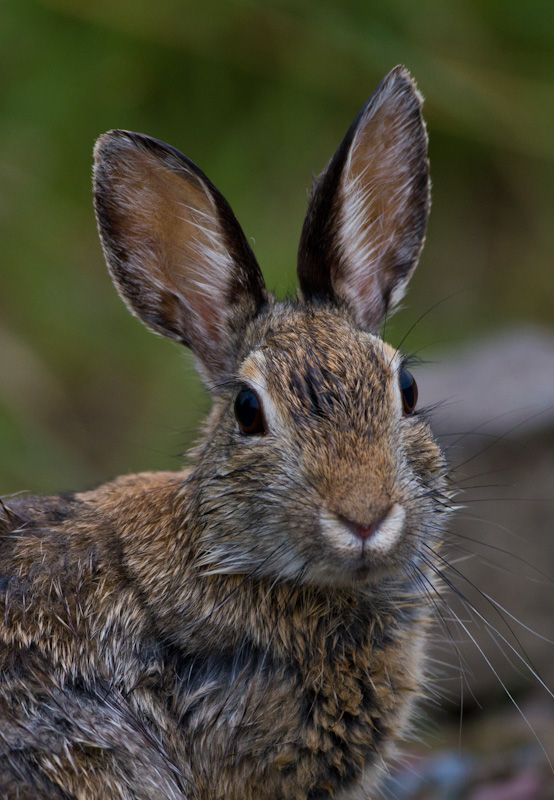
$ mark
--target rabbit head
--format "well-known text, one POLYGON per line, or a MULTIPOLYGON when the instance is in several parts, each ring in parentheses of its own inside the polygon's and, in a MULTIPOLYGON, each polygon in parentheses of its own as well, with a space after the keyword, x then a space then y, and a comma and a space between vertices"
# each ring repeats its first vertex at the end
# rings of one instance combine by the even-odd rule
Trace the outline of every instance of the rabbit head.
POLYGON ((190 347, 215 403, 187 485, 188 507, 185 521, 195 539, 199 566, 205 574, 236 573, 323 586, 370 586, 391 576, 406 575, 420 557, 422 539, 435 527, 444 488, 444 461, 423 416, 415 411, 416 389, 400 354, 378 337, 382 321, 402 297, 422 248, 429 209, 429 186, 426 131, 421 114, 421 99, 408 73, 399 66, 386 77, 360 113, 322 175, 315 181, 301 238, 298 260, 299 298, 278 302, 268 293, 254 255, 227 201, 199 168, 175 149, 143 135, 115 130, 100 138, 96 148, 95 189, 97 219, 108 265, 118 290, 132 312, 154 331, 190 347))

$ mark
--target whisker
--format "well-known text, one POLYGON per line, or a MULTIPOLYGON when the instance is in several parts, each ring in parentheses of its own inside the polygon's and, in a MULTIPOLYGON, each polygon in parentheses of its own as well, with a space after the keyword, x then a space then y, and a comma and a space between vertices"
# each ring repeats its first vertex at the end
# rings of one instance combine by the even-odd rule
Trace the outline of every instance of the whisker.
MULTIPOLYGON (((450 612, 466 635, 474 645, 511 702, 531 732, 546 760, 552 773, 554 774, 554 766, 540 738, 534 729, 529 719, 508 688, 505 682, 465 623, 453 609, 449 607, 450 612)), ((550 696, 554 698, 553 694, 532 667, 502 635, 465 597, 457 588, 430 559, 425 558, 425 564, 457 595, 471 612, 476 614, 493 635, 500 637, 509 648, 539 682, 550 696)), ((434 557, 437 554, 433 552, 434 557)))
MULTIPOLYGON (((554 699, 554 693, 543 680, 535 668, 525 649, 516 634, 499 609, 492 602, 491 605, 508 629, 521 650, 521 654, 506 638, 469 600, 445 573, 428 560, 426 561, 436 574, 441 578, 472 614, 476 615, 485 627, 501 639, 521 663, 525 665, 532 677, 536 679, 550 696, 554 699)), ((453 571, 470 585, 472 589, 489 602, 489 598, 466 577, 447 562, 444 562, 448 568, 453 571)), ((429 548, 435 558, 444 561, 433 549, 429 548)))
MULTIPOLYGON (((482 455, 499 442, 508 440, 508 437, 517 430, 523 427, 535 419, 546 413, 554 408, 554 404, 540 410, 514 425, 501 435, 497 435, 495 441, 489 443, 477 453, 468 458, 464 461, 456 465, 454 469, 457 470, 469 463, 476 458, 482 455)), ((475 431, 482 426, 478 426, 473 430, 475 431)), ((496 417, 492 419, 497 419, 500 417, 496 417)), ((487 424, 486 422, 481 425, 487 424)))

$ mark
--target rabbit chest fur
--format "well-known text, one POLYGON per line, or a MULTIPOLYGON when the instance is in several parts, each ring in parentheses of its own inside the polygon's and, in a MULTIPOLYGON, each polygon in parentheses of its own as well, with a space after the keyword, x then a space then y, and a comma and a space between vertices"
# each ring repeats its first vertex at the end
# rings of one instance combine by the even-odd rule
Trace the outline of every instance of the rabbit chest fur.
POLYGON ((213 398, 213 408, 187 471, 126 476, 91 491, 59 497, 19 497, 0 504, 0 795, 7 798, 177 798, 191 800, 268 800, 370 797, 408 726, 413 702, 423 686, 429 547, 448 508, 444 461, 423 414, 415 411, 416 388, 400 354, 376 335, 384 315, 399 299, 420 255, 428 212, 428 167, 420 98, 408 74, 399 67, 388 75, 360 114, 313 190, 299 251, 300 297, 278 304, 266 290, 257 263, 226 201, 201 171, 177 151, 143 135, 114 131, 101 139, 96 152, 95 194, 98 223, 108 265, 123 300, 150 328, 190 347, 213 398))

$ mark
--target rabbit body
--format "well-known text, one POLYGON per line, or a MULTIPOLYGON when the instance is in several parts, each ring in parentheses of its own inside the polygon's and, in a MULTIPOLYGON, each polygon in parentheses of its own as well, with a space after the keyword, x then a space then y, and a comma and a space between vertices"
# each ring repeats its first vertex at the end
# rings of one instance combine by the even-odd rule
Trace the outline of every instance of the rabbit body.
POLYGON ((408 724, 413 702, 422 689, 427 611, 423 597, 430 577, 426 548, 445 510, 445 463, 423 414, 414 414, 401 356, 376 335, 385 311, 397 301, 418 259, 428 212, 426 140, 417 93, 407 73, 399 67, 387 77, 356 120, 312 194, 299 255, 300 298, 278 303, 266 292, 256 261, 226 201, 198 168, 170 147, 134 133, 112 132, 97 148, 96 209, 107 261, 118 288, 131 310, 153 329, 191 347, 215 402, 189 471, 130 475, 75 496, 12 498, 0 507, 0 796, 8 798, 153 798, 197 800, 310 800, 370 797, 408 724))

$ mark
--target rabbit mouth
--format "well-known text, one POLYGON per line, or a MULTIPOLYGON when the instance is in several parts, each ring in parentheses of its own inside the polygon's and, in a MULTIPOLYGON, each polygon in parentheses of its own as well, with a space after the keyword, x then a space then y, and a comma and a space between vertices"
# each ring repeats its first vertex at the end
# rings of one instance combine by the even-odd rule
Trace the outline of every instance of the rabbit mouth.
POLYGON ((405 528, 406 512, 403 506, 395 502, 391 507, 371 521, 361 522, 352 520, 340 514, 323 509, 320 513, 320 524, 322 533, 326 541, 340 558, 354 559, 358 564, 362 562, 366 563, 389 556, 396 550, 403 537, 405 528))

